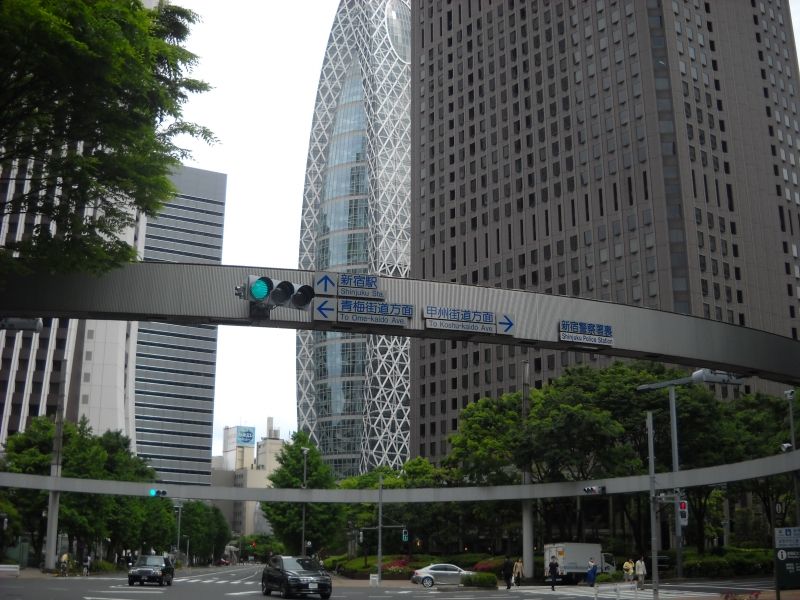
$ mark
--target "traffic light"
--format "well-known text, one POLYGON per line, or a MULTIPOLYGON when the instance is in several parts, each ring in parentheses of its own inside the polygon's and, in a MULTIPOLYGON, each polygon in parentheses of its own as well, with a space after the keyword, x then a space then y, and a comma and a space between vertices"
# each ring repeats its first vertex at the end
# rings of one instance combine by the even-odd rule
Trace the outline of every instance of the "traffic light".
POLYGON ((402 532, 402 541, 404 542, 408 542, 409 537, 407 529, 403 529, 402 532))
POLYGON ((604 494, 606 489, 605 486, 588 486, 583 488, 585 493, 588 495, 595 495, 604 494))
POLYGON ((280 281, 276 282, 268 276, 249 275, 245 290, 237 286, 235 294, 249 301, 250 307, 250 318, 255 319, 269 318, 270 311, 277 306, 285 306, 301 310, 308 310, 315 295, 312 285, 294 283, 289 281, 280 281))
POLYGON ((360 544, 363 544, 364 540, 364 537, 363 530, 359 530, 358 540, 360 544))
POLYGON ((158 489, 154 488, 150 488, 149 492, 149 496, 152 497, 163 497, 167 496, 167 491, 165 490, 158 489))
POLYGON ((688 526, 688 502, 685 500, 679 500, 679 520, 681 526, 688 526))

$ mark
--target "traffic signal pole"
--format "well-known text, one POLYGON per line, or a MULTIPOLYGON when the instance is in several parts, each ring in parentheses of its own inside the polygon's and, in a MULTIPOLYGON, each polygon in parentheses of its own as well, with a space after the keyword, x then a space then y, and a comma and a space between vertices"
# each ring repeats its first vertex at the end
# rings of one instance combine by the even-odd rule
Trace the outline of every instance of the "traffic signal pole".
MULTIPOLYGON (((60 502, 60 492, 56 490, 50 490, 49 495, 45 552, 45 570, 55 572, 57 559, 58 526, 60 502)), ((63 394, 60 394, 55 417, 55 430, 54 434, 50 476, 56 478, 61 477, 62 450, 63 446, 63 421, 64 405, 63 394)))
MULTIPOLYGON (((674 509, 674 539, 676 554, 676 577, 680 580, 683 576, 682 551, 682 528, 680 516, 680 490, 676 489, 673 503, 674 509)), ((673 469, 673 473, 677 474, 679 470, 678 442, 677 431, 676 398, 675 384, 668 387, 669 393, 669 401, 671 428, 672 463, 673 469)))

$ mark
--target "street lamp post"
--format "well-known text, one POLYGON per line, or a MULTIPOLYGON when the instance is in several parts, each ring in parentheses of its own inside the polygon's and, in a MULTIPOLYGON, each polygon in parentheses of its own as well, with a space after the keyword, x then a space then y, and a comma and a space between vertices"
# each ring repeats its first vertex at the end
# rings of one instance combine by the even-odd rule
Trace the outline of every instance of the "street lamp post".
MULTIPOLYGON (((525 579, 532 579, 534 574, 533 561, 534 561, 533 550, 534 543, 533 536, 533 502, 530 498, 522 500, 522 534, 523 546, 522 550, 523 566, 523 575, 525 579)), ((521 408, 522 418, 520 419, 524 428, 529 412, 529 376, 529 360, 523 361, 523 386, 521 408)), ((522 474, 522 484, 526 486, 531 484, 531 474, 529 465, 525 465, 522 474)))
MULTIPOLYGON (((738 385, 742 381, 735 375, 730 373, 705 369, 701 369, 692 373, 690 377, 641 385, 637 387, 637 391, 651 391, 667 387, 669 392, 669 401, 671 432, 672 466, 673 473, 677 475, 679 468, 676 403, 676 386, 697 383, 721 383, 738 385)), ((680 523, 680 490, 675 488, 673 497, 674 511, 674 545, 676 552, 676 577, 683 578, 682 561, 682 527, 680 523)))
POLYGON ((659 546, 658 539, 659 532, 656 511, 655 478, 654 440, 653 423, 653 415, 652 411, 648 411, 646 415, 646 424, 648 439, 648 470, 650 487, 649 492, 651 542, 651 554, 652 586, 653 600, 659 600, 659 585, 658 558, 657 554, 659 546))
POLYGON ((178 515, 177 520, 177 529, 176 552, 176 562, 179 558, 180 552, 181 528, 182 503, 179 499, 174 502, 174 507, 177 508, 178 515))
MULTIPOLYGON (((790 440, 793 451, 797 450, 795 436, 795 432, 793 412, 793 407, 795 396, 795 389, 789 389, 784 391, 784 395, 788 402, 789 410, 790 434, 790 440)), ((793 471, 792 476, 795 500, 794 504, 795 510, 795 527, 800 526, 800 494, 798 490, 798 473, 793 471)))
MULTIPOLYGON (((306 556, 306 542, 305 538, 306 518, 306 504, 305 500, 302 504, 302 513, 301 548, 302 556, 306 556)), ((303 459, 303 482, 302 487, 305 491, 307 482, 307 456, 309 451, 309 447, 302 447, 303 459)))

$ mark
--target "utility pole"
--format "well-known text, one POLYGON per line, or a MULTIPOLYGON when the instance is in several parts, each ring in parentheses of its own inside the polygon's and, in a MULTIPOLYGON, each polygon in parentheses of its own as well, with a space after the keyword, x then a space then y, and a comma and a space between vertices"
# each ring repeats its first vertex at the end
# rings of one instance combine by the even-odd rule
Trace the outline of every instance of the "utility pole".
MULTIPOLYGON (((530 498, 522 499, 522 541, 523 575, 525 579, 532 579, 534 574, 534 555, 533 551, 534 543, 533 512, 533 503, 530 498)), ((523 386, 521 408, 521 419, 524 428, 529 412, 529 360, 523 361, 523 386)), ((525 465, 522 471, 522 486, 528 486, 531 482, 531 475, 529 465, 525 465)))
POLYGON ((378 504, 378 533, 377 556, 377 577, 378 583, 380 586, 382 575, 382 515, 383 493, 383 476, 380 472, 379 477, 378 504))
POLYGON ((654 448, 653 417, 652 411, 647 411, 646 424, 648 439, 648 459, 650 490, 650 516, 651 538, 651 564, 653 587, 653 600, 659 600, 658 544, 658 523, 656 513, 655 475, 654 448))
MULTIPOLYGON (((45 569, 53 572, 56 568, 59 512, 60 502, 60 492, 52 489, 49 493, 45 555, 45 569)), ((55 416, 55 427, 50 474, 51 478, 60 478, 61 470, 63 442, 64 395, 60 393, 55 416)))
MULTIPOLYGON (((306 542, 305 538, 306 520, 306 504, 305 500, 302 504, 302 514, 301 547, 301 555, 306 557, 306 542)), ((303 482, 302 487, 305 491, 307 483, 307 456, 309 451, 308 447, 302 447, 303 461, 303 482)))

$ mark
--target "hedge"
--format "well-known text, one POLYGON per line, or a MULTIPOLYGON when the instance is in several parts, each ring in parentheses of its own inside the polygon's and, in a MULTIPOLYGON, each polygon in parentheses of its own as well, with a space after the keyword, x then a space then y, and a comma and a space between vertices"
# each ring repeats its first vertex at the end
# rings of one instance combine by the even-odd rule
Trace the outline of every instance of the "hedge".
POLYGON ((462 577, 462 585, 472 587, 488 588, 497 589, 497 578, 493 573, 481 572, 475 572, 474 574, 468 575, 462 577))

